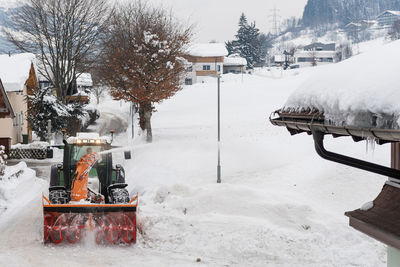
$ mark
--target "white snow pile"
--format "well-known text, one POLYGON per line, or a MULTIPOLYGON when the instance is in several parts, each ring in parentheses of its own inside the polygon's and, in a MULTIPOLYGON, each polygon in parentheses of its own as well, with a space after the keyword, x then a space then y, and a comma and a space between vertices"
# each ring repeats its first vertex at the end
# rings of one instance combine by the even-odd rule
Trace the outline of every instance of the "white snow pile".
POLYGON ((204 57, 216 57, 227 56, 228 52, 225 46, 225 44, 221 43, 197 43, 199 44, 194 44, 189 47, 187 52, 189 56, 204 57))
POLYGON ((291 95, 284 106, 284 109, 288 111, 298 111, 310 109, 316 109, 324 113, 326 120, 332 123, 340 125, 342 124, 363 127, 399 128, 400 122, 400 105, 397 103, 400 98, 400 83, 399 79, 400 59, 400 41, 396 41, 391 43, 372 49, 364 53, 337 64, 321 67, 291 95))
POLYGON ((4 220, 7 220, 16 213, 27 204, 29 200, 40 195, 41 190, 43 187, 44 180, 36 179, 35 171, 28 168, 25 162, 21 162, 14 166, 6 166, 4 175, 0 179, 0 226, 3 224, 4 220))

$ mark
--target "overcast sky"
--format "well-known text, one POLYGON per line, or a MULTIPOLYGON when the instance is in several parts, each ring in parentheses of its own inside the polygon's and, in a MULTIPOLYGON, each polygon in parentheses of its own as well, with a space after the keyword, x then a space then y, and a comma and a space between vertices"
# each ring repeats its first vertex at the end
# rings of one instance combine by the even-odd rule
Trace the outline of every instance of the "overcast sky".
POLYGON ((282 20, 291 16, 301 17, 305 5, 308 0, 148 0, 150 3, 161 4, 165 7, 171 8, 176 16, 184 22, 189 21, 197 26, 195 29, 196 34, 194 42, 207 42, 214 40, 221 42, 233 39, 238 27, 238 23, 241 13, 244 12, 249 22, 255 21, 258 28, 263 32, 267 32, 272 30, 272 17, 274 5, 279 9, 279 14, 282 20))

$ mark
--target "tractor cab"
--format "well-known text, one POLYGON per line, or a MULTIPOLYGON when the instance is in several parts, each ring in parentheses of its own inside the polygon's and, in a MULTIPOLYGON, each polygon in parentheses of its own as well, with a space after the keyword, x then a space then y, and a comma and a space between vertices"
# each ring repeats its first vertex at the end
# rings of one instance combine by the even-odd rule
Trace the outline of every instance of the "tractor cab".
POLYGON ((112 157, 112 153, 100 153, 112 148, 111 141, 108 137, 101 137, 96 133, 78 133, 76 137, 70 137, 64 141, 64 149, 63 164, 53 165, 51 169, 50 186, 49 191, 59 191, 55 194, 49 193, 50 201, 57 203, 59 202, 64 203, 70 200, 70 194, 73 181, 77 168, 79 162, 83 156, 92 153, 98 153, 100 158, 91 168, 89 172, 89 178, 88 189, 103 196, 106 204, 114 202, 110 193, 111 188, 126 188, 124 168, 118 164, 113 167, 112 157), (60 190, 64 190, 66 194, 67 199, 59 199, 60 190))

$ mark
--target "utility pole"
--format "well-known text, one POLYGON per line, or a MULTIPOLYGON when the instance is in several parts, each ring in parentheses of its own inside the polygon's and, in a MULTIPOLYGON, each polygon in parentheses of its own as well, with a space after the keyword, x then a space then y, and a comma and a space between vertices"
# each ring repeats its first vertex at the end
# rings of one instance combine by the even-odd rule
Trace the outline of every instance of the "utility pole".
POLYGON ((272 15, 268 16, 271 18, 270 22, 272 23, 272 27, 273 33, 275 37, 278 36, 279 32, 279 19, 281 18, 279 14, 279 12, 280 10, 276 8, 275 4, 274 7, 274 8, 269 11, 272 12, 272 15))

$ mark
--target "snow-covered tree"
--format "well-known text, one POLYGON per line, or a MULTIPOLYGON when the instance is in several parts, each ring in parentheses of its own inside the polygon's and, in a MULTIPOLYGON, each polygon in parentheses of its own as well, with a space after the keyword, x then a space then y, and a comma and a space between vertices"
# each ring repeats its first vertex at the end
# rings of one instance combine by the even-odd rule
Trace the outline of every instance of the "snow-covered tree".
POLYGON ((335 61, 338 62, 342 61, 351 57, 352 57, 353 54, 352 47, 351 43, 345 42, 344 43, 340 43, 336 48, 335 57, 335 61))
POLYGON ((77 103, 72 103, 68 105, 63 103, 54 96, 52 92, 53 88, 49 87, 43 89, 34 91, 33 95, 28 96, 28 121, 38 137, 43 141, 47 139, 47 133, 48 120, 51 120, 51 131, 52 133, 61 131, 63 129, 67 129, 70 134, 73 134, 80 130, 82 126, 81 122, 79 118, 85 114, 77 103))
POLYGON ((181 89, 181 79, 185 71, 183 58, 185 47, 189 42, 191 35, 191 27, 185 27, 179 24, 170 13, 161 8, 149 7, 140 1, 118 6, 111 22, 110 32, 105 41, 104 48, 102 55, 103 64, 100 65, 104 79, 110 87, 110 94, 117 100, 125 100, 139 105, 139 122, 141 129, 146 131, 148 143, 152 141, 151 117, 154 110, 154 103, 158 103, 172 96, 181 89))
POLYGON ((238 54, 247 60, 247 68, 252 69, 258 63, 262 63, 265 59, 265 49, 263 49, 260 37, 259 29, 256 27, 255 22, 248 24, 246 17, 243 12, 239 20, 239 28, 235 36, 236 40, 226 42, 226 47, 228 51, 229 55, 234 54, 238 54))

